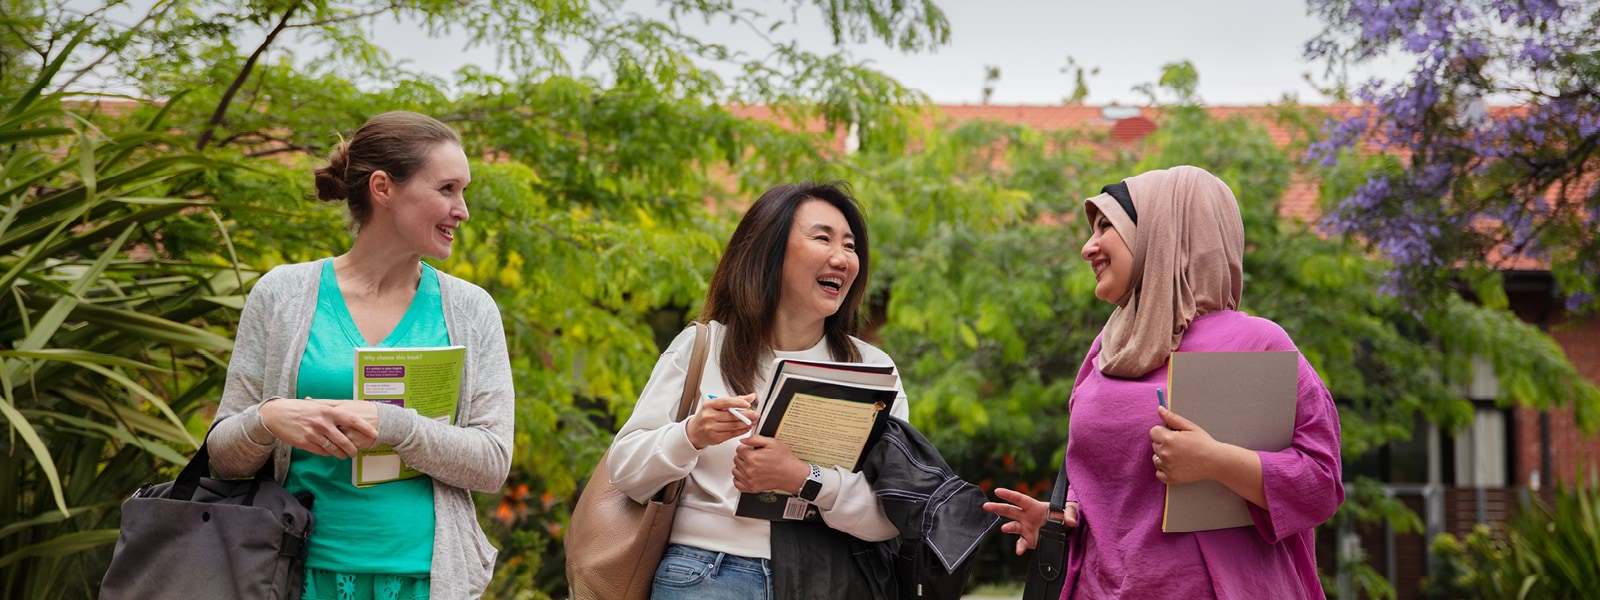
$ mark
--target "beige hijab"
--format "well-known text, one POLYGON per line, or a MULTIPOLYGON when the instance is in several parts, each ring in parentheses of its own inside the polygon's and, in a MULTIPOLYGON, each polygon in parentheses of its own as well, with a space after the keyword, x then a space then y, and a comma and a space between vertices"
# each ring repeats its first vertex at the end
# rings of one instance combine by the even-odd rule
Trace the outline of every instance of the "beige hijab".
POLYGON ((1170 169, 1150 171, 1125 180, 1137 217, 1137 225, 1114 198, 1104 193, 1086 200, 1085 211, 1104 213, 1131 249, 1133 282, 1102 330, 1099 369, 1106 375, 1124 378, 1138 378, 1161 366, 1178 346, 1191 321, 1199 315, 1238 308, 1242 294, 1243 225, 1237 202, 1228 186, 1205 169, 1181 165, 1170 169))

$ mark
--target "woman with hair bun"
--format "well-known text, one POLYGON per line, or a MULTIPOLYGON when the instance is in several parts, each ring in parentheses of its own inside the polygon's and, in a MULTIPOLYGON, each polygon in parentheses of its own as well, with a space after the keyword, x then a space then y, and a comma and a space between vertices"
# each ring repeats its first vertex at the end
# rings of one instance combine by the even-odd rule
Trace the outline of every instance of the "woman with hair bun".
POLYGON ((478 597, 488 585, 497 553, 480 529, 470 491, 496 492, 507 477, 511 460, 514 391, 499 308, 483 289, 429 267, 421 258, 449 259, 456 230, 470 217, 463 193, 472 180, 458 133, 433 118, 411 112, 389 112, 373 118, 333 150, 328 165, 315 171, 318 199, 347 203, 355 240, 349 251, 336 257, 276 267, 257 281, 245 304, 216 421, 207 442, 213 468, 223 477, 249 477, 272 459, 276 479, 290 491, 314 496, 315 531, 309 541, 303 595, 310 600, 408 599, 478 597), (457 412, 448 424, 388 404, 351 400, 355 347, 433 347, 450 345, 468 348, 457 412), (404 463, 425 476, 360 488, 352 485, 350 456, 377 443, 391 445, 404 463))

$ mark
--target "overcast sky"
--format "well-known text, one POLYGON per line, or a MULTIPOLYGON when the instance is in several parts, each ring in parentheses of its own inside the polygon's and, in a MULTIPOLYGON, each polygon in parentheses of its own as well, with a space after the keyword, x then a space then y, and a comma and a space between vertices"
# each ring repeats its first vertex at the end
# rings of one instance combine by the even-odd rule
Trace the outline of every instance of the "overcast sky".
MULTIPOLYGON (((946 0, 937 3, 946 13, 952 28, 950 44, 935 51, 908 55, 878 44, 848 44, 845 50, 940 103, 977 103, 981 100, 986 65, 998 67, 1002 73, 991 102, 1007 104, 1057 104, 1072 91, 1072 79, 1061 71, 1070 55, 1078 64, 1101 69, 1089 79, 1089 104, 1140 104, 1145 99, 1131 87, 1158 79, 1163 64, 1186 59, 1194 63, 1200 76, 1200 95, 1206 103, 1221 105, 1260 104, 1280 100, 1288 93, 1309 104, 1328 101, 1301 77, 1308 71, 1320 77, 1323 67, 1303 59, 1303 45, 1318 33, 1322 24, 1307 14, 1305 4, 1291 0, 1117 1, 1057 0, 946 0)), ((464 49, 464 38, 421 39, 413 24, 381 20, 376 26, 376 40, 411 67, 449 78, 463 64, 495 65, 491 48, 464 49)), ((765 43, 743 25, 683 23, 689 33, 761 56, 765 43)), ((804 48, 824 54, 835 50, 816 10, 809 6, 799 12, 800 24, 779 29, 774 38, 799 40, 804 48)), ((666 16, 655 0, 625 0, 622 10, 646 16, 666 16)), ((788 18, 784 3, 772 0, 740 0, 740 5, 788 18)), ((1393 78, 1404 72, 1404 65, 1389 63, 1352 74, 1357 82, 1373 74, 1393 78)))

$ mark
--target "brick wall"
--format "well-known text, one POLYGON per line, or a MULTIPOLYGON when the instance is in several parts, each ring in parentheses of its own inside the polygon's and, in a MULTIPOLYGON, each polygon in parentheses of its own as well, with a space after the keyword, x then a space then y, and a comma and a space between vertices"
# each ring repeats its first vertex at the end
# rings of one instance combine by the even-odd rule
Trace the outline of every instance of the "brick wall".
MULTIPOLYGON (((1525 273, 1508 278, 1509 306, 1523 321, 1544 327, 1548 333, 1562 348, 1581 376, 1600 386, 1600 316, 1581 317, 1564 312, 1561 299, 1550 296, 1554 283, 1545 272, 1530 276, 1525 273)), ((1600 434, 1583 436, 1569 408, 1554 408, 1549 411, 1549 429, 1550 473, 1540 473, 1541 489, 1552 489, 1556 483, 1571 485, 1578 481, 1579 474, 1600 476, 1600 434)), ((1511 485, 1528 486, 1533 470, 1542 470, 1541 411, 1523 407, 1512 408, 1514 452, 1511 485)))
MULTIPOLYGON (((1576 482, 1579 476, 1592 477, 1600 474, 1600 433, 1584 436, 1580 430, 1570 409, 1551 410, 1551 425, 1552 473, 1543 477, 1546 483, 1560 482, 1570 485, 1576 482)), ((1549 333, 1561 346, 1582 376, 1592 382, 1600 383, 1600 317, 1581 318, 1560 314, 1551 319, 1549 333)), ((1537 445, 1537 417, 1534 417, 1535 436, 1530 441, 1537 445)), ((1538 466, 1538 454, 1535 446, 1532 465, 1538 466)))

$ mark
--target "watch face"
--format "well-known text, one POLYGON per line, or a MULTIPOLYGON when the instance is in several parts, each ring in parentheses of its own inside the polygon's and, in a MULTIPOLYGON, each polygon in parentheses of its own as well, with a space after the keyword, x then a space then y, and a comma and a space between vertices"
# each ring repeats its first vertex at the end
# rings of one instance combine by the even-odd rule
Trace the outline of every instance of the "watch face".
POLYGON ((800 497, 808 501, 815 500, 820 492, 821 482, 814 479, 808 479, 802 486, 800 493, 800 497))

